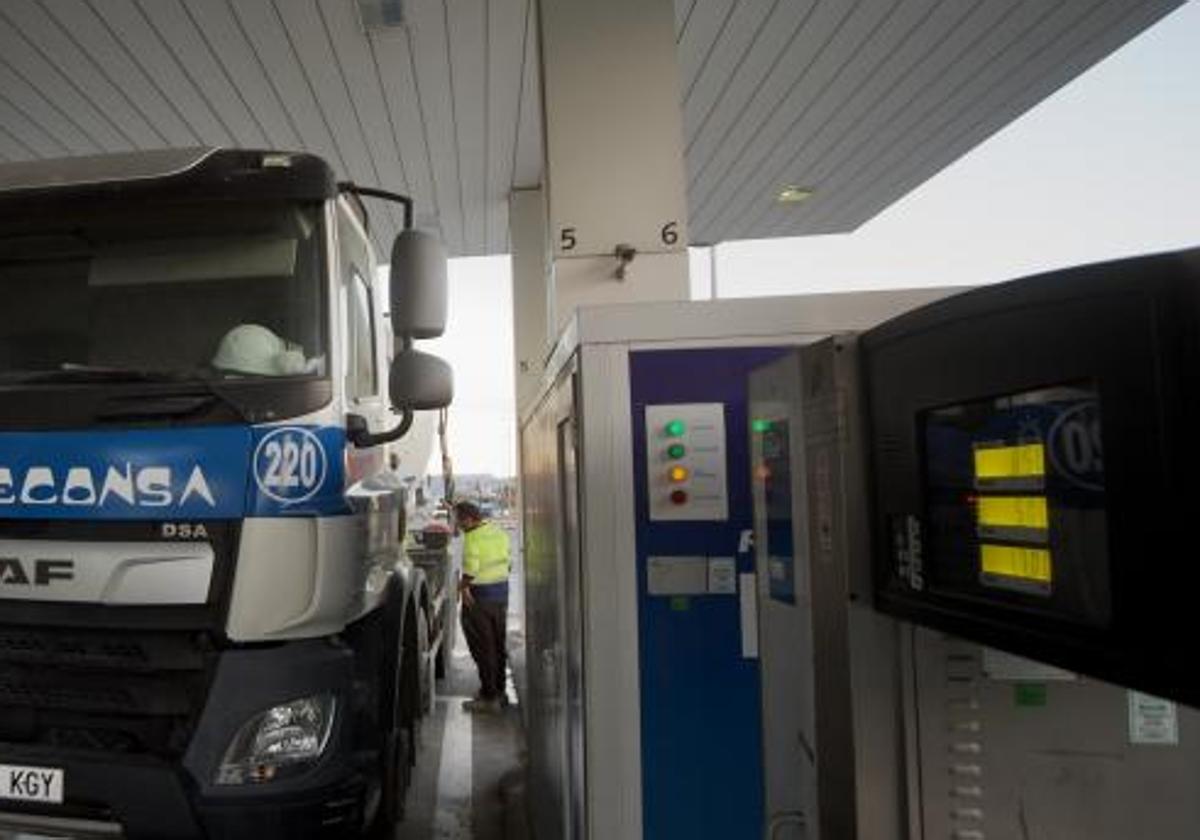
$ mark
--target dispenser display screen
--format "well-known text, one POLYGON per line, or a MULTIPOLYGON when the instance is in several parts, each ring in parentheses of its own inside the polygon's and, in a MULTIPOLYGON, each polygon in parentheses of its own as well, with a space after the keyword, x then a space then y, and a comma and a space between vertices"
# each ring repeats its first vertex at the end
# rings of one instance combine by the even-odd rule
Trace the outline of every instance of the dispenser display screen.
POLYGON ((923 585, 942 593, 992 601, 998 600, 1090 624, 1103 624, 1110 618, 1110 608, 1103 444, 1098 393, 1088 384, 1071 384, 926 410, 921 416, 927 504, 923 542, 923 585))
POLYGON ((758 448, 761 458, 756 474, 763 484, 766 519, 766 550, 769 576, 768 589, 771 598, 789 604, 796 604, 795 555, 793 540, 793 506, 790 433, 788 421, 784 419, 765 420, 757 419, 752 422, 752 429, 758 436, 758 448))

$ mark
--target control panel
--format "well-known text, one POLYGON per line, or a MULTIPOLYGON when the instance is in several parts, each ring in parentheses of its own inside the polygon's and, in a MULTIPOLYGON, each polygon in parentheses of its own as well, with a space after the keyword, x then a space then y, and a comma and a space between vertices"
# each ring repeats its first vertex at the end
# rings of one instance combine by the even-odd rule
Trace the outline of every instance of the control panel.
POLYGON ((646 407, 647 481, 650 521, 723 521, 728 519, 728 502, 724 405, 720 403, 652 404, 646 407))

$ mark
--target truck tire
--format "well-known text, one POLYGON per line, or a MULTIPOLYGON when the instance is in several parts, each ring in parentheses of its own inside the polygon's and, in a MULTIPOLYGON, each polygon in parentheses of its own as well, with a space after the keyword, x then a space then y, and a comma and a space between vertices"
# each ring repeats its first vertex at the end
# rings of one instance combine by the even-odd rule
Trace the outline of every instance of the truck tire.
POLYGON ((431 617, 426 607, 423 606, 419 613, 418 629, 419 639, 418 645, 419 655, 418 659, 420 670, 420 689, 421 713, 423 717, 433 712, 435 697, 435 663, 430 651, 431 643, 431 617))
POLYGON ((441 638, 434 664, 434 675, 437 680, 444 679, 447 675, 450 657, 450 649, 454 640, 452 623, 453 617, 452 598, 448 593, 443 601, 439 625, 441 629, 441 638))
POLYGON ((433 679, 430 652, 430 639, 428 613, 423 605, 412 604, 405 621, 403 668, 401 679, 403 725, 408 734, 409 746, 409 766, 415 766, 420 742, 421 719, 433 708, 433 679))
POLYGON ((406 796, 412 777, 410 734, 406 727, 399 727, 387 738, 380 774, 380 790, 378 806, 371 824, 365 835, 368 840, 394 840, 397 825, 403 820, 405 813, 406 796))
POLYGON ((378 804, 364 836, 370 840, 393 840, 397 824, 403 820, 407 793, 412 779, 415 751, 412 732, 407 724, 404 671, 408 664, 405 647, 405 638, 408 634, 408 615, 400 619, 404 606, 398 603, 403 597, 398 597, 386 607, 386 618, 382 623, 386 661, 396 663, 392 672, 397 681, 389 688, 395 693, 393 702, 389 703, 390 720, 380 720, 383 743, 380 751, 378 804))

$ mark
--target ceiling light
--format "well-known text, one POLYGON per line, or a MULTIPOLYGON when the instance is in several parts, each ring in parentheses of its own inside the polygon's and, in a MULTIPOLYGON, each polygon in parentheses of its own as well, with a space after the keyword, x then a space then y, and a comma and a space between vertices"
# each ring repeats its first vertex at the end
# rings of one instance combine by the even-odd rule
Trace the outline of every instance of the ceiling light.
POLYGON ((792 185, 788 185, 779 191, 776 197, 777 202, 781 204, 794 204, 802 202, 808 199, 813 195, 814 191, 808 188, 792 185))
POLYGON ((404 26, 406 22, 402 0, 358 0, 357 4, 363 29, 368 33, 404 26))

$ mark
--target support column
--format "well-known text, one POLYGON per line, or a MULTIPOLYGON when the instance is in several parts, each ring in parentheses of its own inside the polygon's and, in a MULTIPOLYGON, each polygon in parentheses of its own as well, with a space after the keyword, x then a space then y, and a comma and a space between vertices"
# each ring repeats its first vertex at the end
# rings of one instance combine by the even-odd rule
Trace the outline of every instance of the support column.
POLYGON ((550 343, 553 339, 553 328, 548 306, 548 290, 551 280, 545 197, 543 189, 515 190, 511 195, 509 223, 512 248, 512 266, 516 407, 519 418, 537 393, 550 343))
POLYGON ((545 147, 545 183, 552 263, 549 290, 553 337, 577 307, 591 304, 688 298, 686 187, 683 157, 683 135, 672 0, 540 0, 540 19, 545 147))

